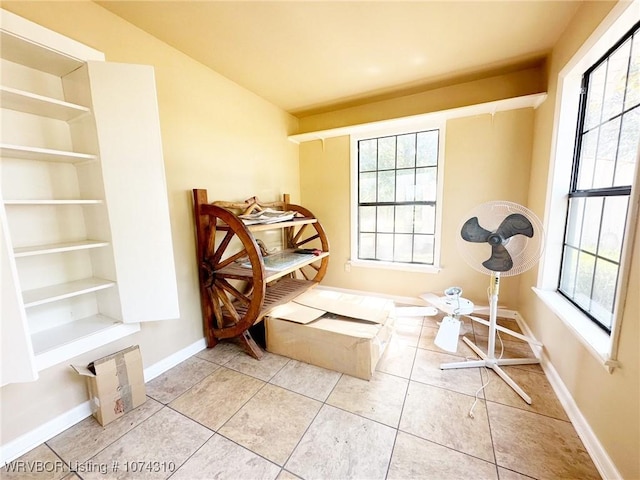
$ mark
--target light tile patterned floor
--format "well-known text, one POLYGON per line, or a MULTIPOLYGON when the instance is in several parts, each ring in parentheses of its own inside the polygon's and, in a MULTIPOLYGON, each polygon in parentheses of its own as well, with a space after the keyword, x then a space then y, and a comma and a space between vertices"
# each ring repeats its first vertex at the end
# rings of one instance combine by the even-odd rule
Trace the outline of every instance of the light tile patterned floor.
MULTIPOLYGON (((478 368, 441 371, 440 363, 476 357, 462 341, 455 356, 444 352, 433 345, 438 317, 397 319, 395 334, 371 381, 365 381, 268 353, 261 361, 254 360, 229 343, 205 350, 147 384, 147 403, 103 428, 92 418, 88 418, 23 456, 19 461, 62 466, 42 473, 11 472, 7 466, 0 471, 1 478, 96 479, 114 478, 189 479, 327 479, 439 479, 599 479, 599 475, 539 366, 531 365, 504 368, 534 400, 529 406, 493 372, 478 368), (477 391, 487 383, 475 403, 477 391)), ((506 358, 526 355, 528 345, 510 337, 504 341, 506 358)), ((465 324, 466 336, 482 345, 487 343, 487 329, 479 324, 465 324)))

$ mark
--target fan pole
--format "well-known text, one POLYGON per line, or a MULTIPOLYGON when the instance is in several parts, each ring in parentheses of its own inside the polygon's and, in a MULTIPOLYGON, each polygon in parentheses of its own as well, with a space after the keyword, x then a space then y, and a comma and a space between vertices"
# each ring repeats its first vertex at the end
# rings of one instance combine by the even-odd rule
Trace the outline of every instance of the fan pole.
POLYGON ((492 272, 490 283, 489 292, 490 311, 489 326, 488 347, 487 356, 491 359, 495 359, 495 344, 497 321, 498 300, 500 281, 500 272, 492 272))
MULTIPOLYGON (((466 337, 462 339, 480 358, 480 360, 475 360, 449 363, 440 365, 440 369, 454 369, 478 367, 483 367, 490 368, 499 376, 528 404, 532 403, 531 397, 518 386, 499 365, 509 365, 532 364, 539 363, 539 359, 535 358, 518 358, 510 359, 496 358, 495 353, 495 341, 498 329, 497 323, 498 300, 500 277, 500 272, 492 272, 491 277, 491 283, 489 289, 489 300, 490 306, 488 347, 486 353, 466 337)), ((501 328, 501 330, 510 335, 521 337, 518 334, 507 329, 501 328)), ((530 343, 539 343, 525 337, 522 337, 530 343)), ((476 320, 474 316, 469 318, 476 320)))

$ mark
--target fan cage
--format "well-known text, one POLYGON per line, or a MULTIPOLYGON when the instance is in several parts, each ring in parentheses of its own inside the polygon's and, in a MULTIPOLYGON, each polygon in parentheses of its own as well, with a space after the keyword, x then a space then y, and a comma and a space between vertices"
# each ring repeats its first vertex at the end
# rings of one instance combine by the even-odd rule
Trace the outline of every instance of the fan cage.
POLYGON ((458 251, 469 266, 482 273, 490 275, 495 273, 485 267, 482 263, 491 257, 491 246, 487 243, 475 243, 464 240, 460 233, 465 222, 471 218, 477 217, 479 225, 483 228, 492 232, 496 231, 504 219, 509 215, 515 213, 523 215, 531 222, 535 234, 530 238, 523 235, 515 235, 507 240, 504 245, 513 260, 513 267, 507 271, 500 272, 500 276, 513 276, 521 274, 535 266, 542 254, 544 246, 544 232, 542 224, 538 217, 530 210, 523 206, 516 203, 505 201, 490 201, 477 206, 468 213, 459 224, 457 234, 457 241, 458 251))

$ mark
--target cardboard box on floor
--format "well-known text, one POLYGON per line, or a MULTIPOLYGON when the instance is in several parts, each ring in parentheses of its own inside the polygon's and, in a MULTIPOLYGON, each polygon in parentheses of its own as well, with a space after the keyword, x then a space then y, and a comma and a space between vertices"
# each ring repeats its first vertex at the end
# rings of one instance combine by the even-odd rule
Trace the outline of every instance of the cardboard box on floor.
POLYGON ((394 320, 392 312, 394 305, 392 301, 375 297, 348 294, 318 289, 312 289, 285 305, 275 308, 265 321, 266 347, 267 351, 367 380, 371 378, 378 362, 392 334, 394 320))
POLYGON ((138 345, 136 345, 96 360, 87 366, 71 365, 78 374, 85 376, 93 415, 102 426, 106 425, 142 404, 146 401, 146 394, 141 353, 138 345))

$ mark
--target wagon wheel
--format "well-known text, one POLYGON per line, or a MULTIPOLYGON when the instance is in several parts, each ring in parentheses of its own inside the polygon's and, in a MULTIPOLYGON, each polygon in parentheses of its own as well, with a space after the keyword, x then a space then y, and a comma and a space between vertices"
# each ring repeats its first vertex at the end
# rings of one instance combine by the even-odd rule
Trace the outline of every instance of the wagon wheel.
MULTIPOLYGON (((318 249, 324 252, 329 252, 329 242, 325 232, 321 224, 317 222, 310 224, 305 224, 286 228, 285 235, 285 240, 287 248, 300 249, 318 249)), ((324 278, 328 266, 329 258, 326 256, 316 261, 299 269, 293 274, 310 281, 319 282, 324 278)), ((308 218, 315 218, 313 214, 308 210, 298 205, 288 204, 286 209, 295 211, 308 218)))
POLYGON ((263 355, 262 351, 253 340, 248 331, 258 318, 263 304, 266 288, 264 266, 257 243, 242 222, 234 215, 222 207, 208 204, 200 206, 200 215, 208 216, 209 222, 199 245, 201 290, 204 317, 209 327, 210 334, 207 341, 209 347, 215 346, 218 339, 238 337, 249 354, 257 358, 263 355), (219 220, 228 227, 220 227, 219 220), (247 266, 242 266, 239 261, 247 266))

